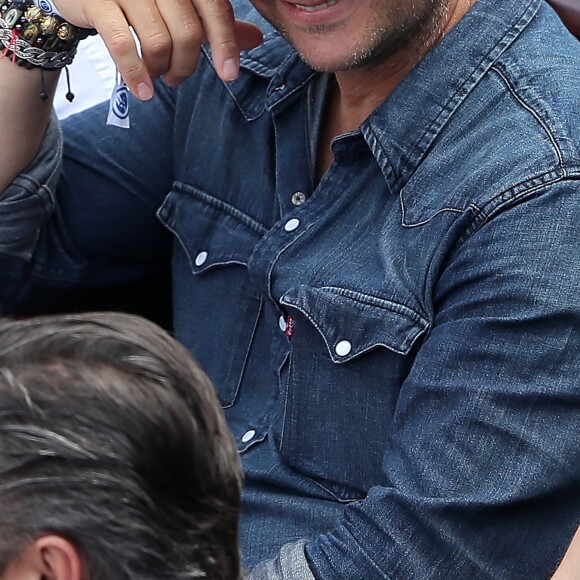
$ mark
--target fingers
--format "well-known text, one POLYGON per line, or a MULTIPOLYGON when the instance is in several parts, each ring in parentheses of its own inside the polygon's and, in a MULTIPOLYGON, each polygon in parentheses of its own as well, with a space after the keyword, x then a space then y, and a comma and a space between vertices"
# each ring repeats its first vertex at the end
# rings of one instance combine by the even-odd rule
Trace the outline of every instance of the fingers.
POLYGON ((176 86, 195 71, 198 62, 202 42, 209 39, 214 60, 219 63, 217 67, 221 77, 225 80, 233 80, 237 75, 239 56, 239 50, 257 46, 262 40, 262 32, 252 24, 234 20, 233 13, 229 0, 199 0, 204 12, 195 7, 191 0, 156 0, 155 10, 151 10, 151 14, 144 12, 142 5, 137 5, 139 13, 134 15, 128 8, 126 13, 130 21, 135 22, 139 15, 141 27, 134 27, 142 43, 143 55, 149 72, 153 78, 163 75, 165 82, 171 86, 176 86), (163 20, 166 28, 157 28, 149 22, 156 17, 157 10, 163 20))
POLYGON ((238 76, 239 66, 239 51, 235 34, 234 17, 232 6, 228 0, 192 0, 195 7, 202 21, 204 31, 211 48, 214 65, 220 78, 226 81, 234 80, 238 76))
POLYGON ((210 45, 215 68, 221 79, 225 81, 231 81, 237 78, 239 70, 239 59, 240 47, 239 40, 247 44, 249 40, 253 47, 261 41, 261 34, 257 28, 248 23, 239 24, 235 22, 233 10, 229 0, 191 0, 201 20, 204 32, 210 45), (255 44, 251 43, 254 38, 259 34, 260 40, 255 44), (237 32, 241 34, 240 40, 237 36, 237 32))
POLYGON ((133 93, 142 100, 149 100, 153 95, 153 84, 145 63, 140 57, 124 13, 116 3, 112 2, 100 3, 99 8, 89 15, 92 24, 100 33, 121 75, 133 93))
POLYGON ((156 78, 166 73, 170 67, 173 44, 173 38, 155 0, 129 0, 123 4, 123 10, 126 18, 133 28, 140 42, 143 61, 151 78, 156 78))
POLYGON ((171 86, 176 86, 194 72, 198 62, 201 46, 204 39, 204 34, 201 22, 190 0, 157 0, 157 6, 171 35, 172 47, 168 68, 163 73, 165 82, 171 86))
POLYGON ((249 50, 261 44, 263 40, 263 33, 257 26, 251 23, 239 20, 236 20, 235 23, 238 46, 241 50, 249 50))
POLYGON ((239 51, 257 46, 262 40, 262 33, 255 25, 246 22, 236 21, 229 0, 118 0, 92 0, 86 17, 102 36, 123 78, 131 90, 139 99, 146 100, 153 96, 153 79, 163 75, 166 82, 174 87, 196 70, 202 42, 207 39, 210 44, 215 67, 220 77, 226 82, 237 78, 239 67, 239 51), (139 54, 129 26, 133 28, 141 45, 142 59, 139 54))

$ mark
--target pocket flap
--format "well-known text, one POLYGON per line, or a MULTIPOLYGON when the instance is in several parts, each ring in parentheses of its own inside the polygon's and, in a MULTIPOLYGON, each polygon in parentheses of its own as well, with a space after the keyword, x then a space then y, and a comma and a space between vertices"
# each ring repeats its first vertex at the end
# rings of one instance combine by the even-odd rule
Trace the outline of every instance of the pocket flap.
POLYGON ((281 304, 302 312, 315 327, 324 339, 331 359, 336 363, 346 362, 374 348, 381 346, 399 354, 407 354, 419 336, 427 331, 429 324, 426 319, 410 308, 400 303, 338 287, 319 287, 301 286, 287 292, 280 300, 281 304))
POLYGON ((158 212, 159 219, 177 238, 187 254, 193 274, 198 274, 220 265, 237 264, 246 265, 255 245, 266 232, 266 228, 251 217, 233 206, 190 185, 180 183, 176 183, 171 193, 167 196, 158 212))

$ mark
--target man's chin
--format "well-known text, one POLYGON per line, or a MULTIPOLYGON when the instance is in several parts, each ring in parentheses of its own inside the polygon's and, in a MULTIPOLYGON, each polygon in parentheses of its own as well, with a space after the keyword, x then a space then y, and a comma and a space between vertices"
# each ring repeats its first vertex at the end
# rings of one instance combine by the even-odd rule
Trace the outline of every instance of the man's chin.
POLYGON ((314 70, 318 72, 336 73, 357 68, 355 60, 356 58, 352 52, 346 52, 342 54, 340 49, 344 49, 344 44, 335 50, 329 47, 326 42, 322 51, 318 47, 304 46, 299 43, 292 42, 292 39, 288 39, 302 60, 314 70))
POLYGON ((306 54, 299 50, 296 51, 304 62, 314 70, 318 72, 331 73, 337 73, 349 71, 360 70, 367 68, 369 64, 365 55, 346 55, 342 58, 336 54, 323 57, 315 55, 306 54))

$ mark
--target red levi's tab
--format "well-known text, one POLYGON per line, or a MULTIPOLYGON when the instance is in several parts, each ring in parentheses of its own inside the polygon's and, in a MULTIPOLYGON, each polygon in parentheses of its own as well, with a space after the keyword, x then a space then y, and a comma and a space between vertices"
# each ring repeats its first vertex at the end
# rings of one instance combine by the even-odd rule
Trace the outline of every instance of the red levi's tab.
POLYGON ((288 316, 286 322, 286 327, 285 334, 288 338, 292 338, 295 328, 295 317, 293 316, 288 316))

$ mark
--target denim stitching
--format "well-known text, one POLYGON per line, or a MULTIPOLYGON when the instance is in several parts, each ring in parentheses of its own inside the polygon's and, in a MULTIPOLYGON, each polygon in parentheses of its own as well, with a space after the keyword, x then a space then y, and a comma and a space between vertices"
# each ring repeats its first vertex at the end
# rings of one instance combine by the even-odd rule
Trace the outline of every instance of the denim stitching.
MULTIPOLYGON (((455 245, 455 250, 459 248, 463 243, 496 215, 506 208, 545 187, 551 186, 564 180, 565 176, 556 174, 556 177, 548 181, 541 182, 525 187, 517 193, 513 192, 518 189, 516 186, 493 197, 486 205, 481 208, 474 207, 478 212, 474 219, 466 229, 464 233, 457 241, 455 245)), ((537 177, 528 181, 537 181, 541 178, 537 177)), ((545 175, 555 174, 553 171, 545 175)))
POLYGON ((334 286, 324 286, 320 288, 335 294, 346 297, 362 304, 376 307, 399 314, 413 322, 420 323, 425 329, 429 325, 428 321, 413 309, 401 303, 388 300, 372 295, 334 286))
POLYGON ((243 361, 238 382, 232 396, 231 402, 225 405, 222 405, 222 409, 228 409, 234 406, 237 400, 241 387, 252 345, 253 344, 264 303, 263 299, 260 299, 260 303, 250 338, 243 361))
POLYGON ((264 235, 267 231, 266 227, 250 216, 238 209, 234 206, 222 200, 205 193, 193 186, 179 182, 175 182, 174 186, 175 190, 181 193, 189 194, 196 198, 203 203, 211 207, 221 210, 237 219, 242 223, 246 225, 260 235, 264 235))
POLYGON ((331 360, 335 363, 345 363, 373 349, 378 346, 382 346, 397 354, 404 355, 408 352, 407 349, 416 341, 418 337, 425 333, 427 327, 423 328, 411 338, 405 337, 400 349, 382 342, 375 342, 364 349, 360 350, 353 349, 352 354, 338 359, 334 353, 334 345, 330 345, 325 334, 320 326, 304 308, 296 304, 290 303, 285 295, 280 299, 280 303, 293 308, 301 312, 311 323, 316 329, 322 337, 325 344, 330 355, 331 360))
POLYGON ((527 103, 517 92, 513 86, 504 74, 495 64, 491 69, 494 72, 498 75, 516 101, 526 110, 533 115, 533 116, 543 129, 552 144, 557 156, 559 166, 565 174, 565 170, 562 152, 553 134, 550 129, 540 116, 538 112, 527 103))
POLYGON ((406 221, 406 212, 402 192, 399 196, 399 200, 401 208, 401 225, 405 228, 412 228, 422 226, 430 222, 438 215, 449 212, 454 213, 458 213, 460 214, 464 212, 464 210, 455 208, 447 207, 442 208, 438 210, 427 218, 419 222, 412 223, 406 221))

